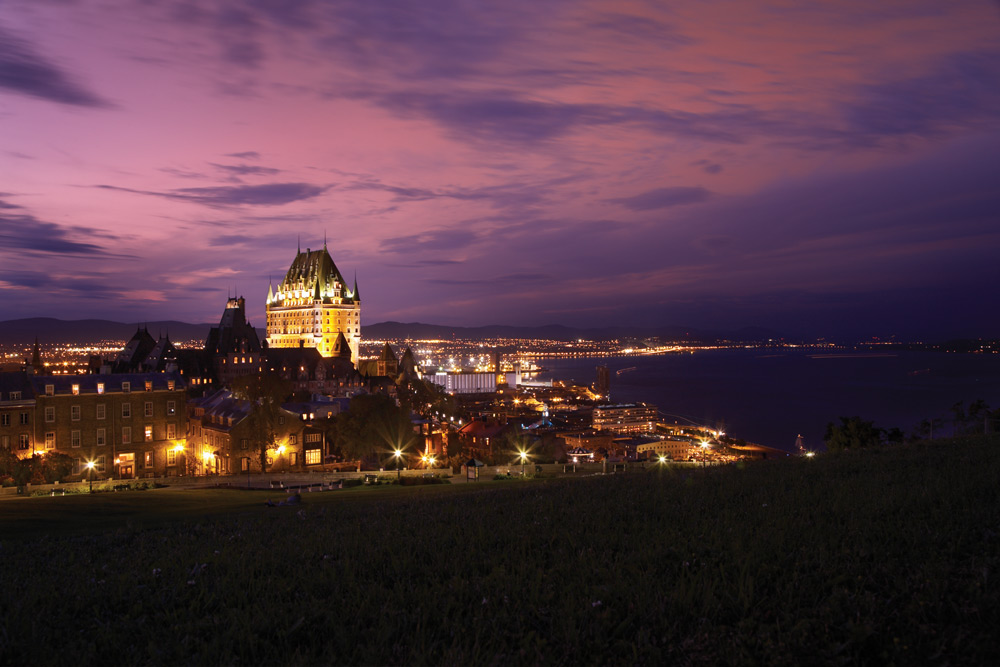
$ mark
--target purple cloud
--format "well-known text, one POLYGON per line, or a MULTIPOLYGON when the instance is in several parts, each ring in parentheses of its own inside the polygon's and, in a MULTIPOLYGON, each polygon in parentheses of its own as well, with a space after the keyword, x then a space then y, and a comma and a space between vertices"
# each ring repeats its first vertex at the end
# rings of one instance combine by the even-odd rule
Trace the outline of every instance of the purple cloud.
POLYGON ((72 79, 71 76, 36 52, 31 45, 6 31, 0 29, 0 87, 11 91, 45 100, 69 105, 91 107, 109 107, 108 103, 72 79))
POLYGON ((645 211, 690 204, 705 202, 713 197, 713 193, 702 187, 665 187, 651 190, 631 197, 608 199, 611 203, 620 204, 633 211, 645 211))
POLYGON ((213 207, 242 206, 276 206, 315 198, 327 191, 330 186, 320 186, 304 183, 277 183, 251 186, 224 186, 175 189, 167 192, 144 191, 108 185, 93 186, 98 188, 154 196, 200 204, 213 207))

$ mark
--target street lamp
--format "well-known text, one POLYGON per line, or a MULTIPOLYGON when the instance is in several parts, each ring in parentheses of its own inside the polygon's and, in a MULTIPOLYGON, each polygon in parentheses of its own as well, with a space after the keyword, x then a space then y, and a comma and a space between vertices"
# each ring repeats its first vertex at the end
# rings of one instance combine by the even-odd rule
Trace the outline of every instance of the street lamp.
POLYGON ((89 493, 93 494, 93 472, 95 465, 93 461, 88 461, 86 465, 88 470, 89 484, 89 493))
POLYGON ((522 469, 522 477, 526 476, 525 475, 525 464, 527 457, 528 459, 528 455, 525 451, 521 450, 519 452, 519 457, 521 461, 522 469))
POLYGON ((397 474, 397 482, 400 478, 400 462, 402 454, 402 450, 396 449, 394 452, 394 457, 396 458, 397 474))

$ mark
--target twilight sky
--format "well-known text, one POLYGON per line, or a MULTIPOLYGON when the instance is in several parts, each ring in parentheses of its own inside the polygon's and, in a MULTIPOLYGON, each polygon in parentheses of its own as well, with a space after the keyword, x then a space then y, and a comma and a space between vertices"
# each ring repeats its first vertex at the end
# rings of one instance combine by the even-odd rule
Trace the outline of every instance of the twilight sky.
POLYGON ((152 3, 145 0, 2 0, 0 21, 0 320, 37 316, 217 322, 229 290, 245 295, 252 322, 262 327, 268 276, 280 279, 294 257, 299 235, 304 249, 320 247, 326 234, 331 255, 349 281, 357 271, 365 324, 391 319, 449 324, 677 325, 706 329, 764 325, 792 335, 1000 336, 996 291, 1000 267, 1000 3, 921 0, 615 2, 232 0, 152 3))

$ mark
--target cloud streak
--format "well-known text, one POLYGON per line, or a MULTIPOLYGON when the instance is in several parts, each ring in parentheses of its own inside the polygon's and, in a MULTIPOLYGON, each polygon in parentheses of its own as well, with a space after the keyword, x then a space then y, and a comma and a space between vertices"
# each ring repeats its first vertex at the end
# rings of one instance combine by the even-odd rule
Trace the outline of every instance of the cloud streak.
POLYGON ((65 105, 98 108, 110 107, 109 103, 77 82, 73 77, 40 54, 26 41, 0 27, 0 88, 20 94, 65 105))

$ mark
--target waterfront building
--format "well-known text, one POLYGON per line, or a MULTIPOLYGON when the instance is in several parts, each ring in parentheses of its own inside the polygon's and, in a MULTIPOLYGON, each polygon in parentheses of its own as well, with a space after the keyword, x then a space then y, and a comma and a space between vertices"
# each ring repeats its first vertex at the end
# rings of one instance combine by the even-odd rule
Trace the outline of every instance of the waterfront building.
POLYGON ((658 416, 658 412, 656 406, 640 403, 633 404, 607 405, 596 406, 593 411, 593 428, 597 430, 608 430, 618 434, 641 433, 654 432, 658 416))
POLYGON ((424 375, 424 379, 443 388, 446 393, 454 394, 496 393, 497 389, 497 374, 490 372, 455 373, 438 372, 440 373, 424 375))
POLYGON ((279 283, 276 290, 269 285, 266 306, 267 319, 266 326, 268 347, 273 348, 316 348, 323 357, 335 356, 337 341, 342 334, 351 349, 350 362, 357 366, 361 335, 360 315, 361 302, 356 279, 353 288, 348 287, 345 280, 330 256, 324 243, 323 250, 299 250, 283 280, 279 283))
POLYGON ((696 448, 696 444, 692 438, 682 437, 668 437, 662 440, 656 440, 640 444, 635 447, 636 457, 641 458, 655 459, 663 456, 676 461, 688 460, 696 448))

